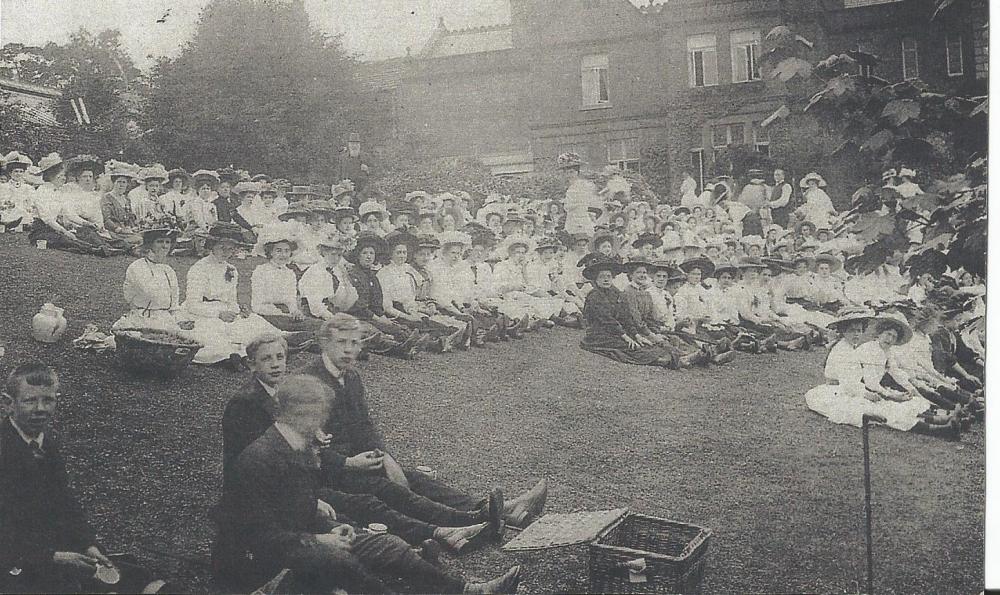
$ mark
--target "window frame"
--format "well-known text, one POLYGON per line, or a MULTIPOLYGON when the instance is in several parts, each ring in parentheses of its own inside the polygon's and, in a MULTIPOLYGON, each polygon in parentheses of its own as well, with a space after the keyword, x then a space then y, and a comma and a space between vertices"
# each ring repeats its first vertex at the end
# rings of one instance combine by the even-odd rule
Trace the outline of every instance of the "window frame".
POLYGON ((916 38, 909 36, 901 38, 900 42, 902 63, 902 72, 903 80, 915 80, 920 78, 919 57, 919 44, 916 38), (912 53, 913 63, 913 73, 908 72, 907 65, 907 54, 912 53), (913 47, 908 49, 907 42, 912 42, 913 47))
POLYGON ((580 66, 581 79, 580 80, 581 104, 582 108, 602 108, 611 106, 610 87, 610 56, 606 53, 599 54, 589 54, 581 57, 580 66), (587 77, 596 71, 595 87, 588 89, 587 77), (588 65, 588 59, 597 58, 596 62, 603 63, 598 65, 588 65), (602 77, 601 72, 603 72, 603 88, 605 99, 601 99, 602 84, 602 77), (596 98, 588 95, 588 90, 596 92, 596 98))
POLYGON ((701 88, 718 86, 720 82, 718 47, 717 36, 713 33, 688 36, 687 41, 689 88, 701 88), (714 72, 714 81, 708 82, 705 56, 706 52, 711 52, 714 56, 715 61, 714 72), (702 84, 697 84, 697 64, 695 59, 696 55, 700 56, 700 61, 702 80, 702 84), (706 42, 711 38, 711 44, 706 42), (696 42, 701 39, 701 43, 696 42))
POLYGON ((964 40, 961 33, 956 33, 946 32, 945 37, 945 47, 946 69, 948 77, 965 76, 964 65, 964 55, 963 46, 964 40), (953 41, 957 41, 958 70, 953 72, 952 69, 952 55, 951 46, 953 41))
POLYGON ((732 73, 732 83, 737 84, 762 80, 759 60, 760 56, 761 38, 760 32, 752 29, 743 29, 730 31, 730 48, 732 73), (747 79, 737 79, 737 73, 741 71, 738 67, 738 61, 743 61, 747 69, 747 79), (750 37, 751 41, 739 40, 743 36, 750 37), (747 56, 748 49, 751 55, 747 56))
POLYGON ((613 165, 622 171, 635 171, 641 173, 641 151, 639 148, 639 137, 612 138, 606 142, 607 161, 609 165, 613 165), (632 147, 633 143, 636 151, 634 157, 629 155, 628 147, 632 147), (620 158, 616 155, 612 156, 612 146, 619 150, 620 158), (634 169, 630 166, 635 165, 634 169))
POLYGON ((751 144, 754 152, 761 154, 769 159, 771 155, 770 151, 771 143, 770 131, 760 127, 760 122, 750 122, 751 132, 751 144), (761 147, 765 147, 765 150, 761 151, 761 147))

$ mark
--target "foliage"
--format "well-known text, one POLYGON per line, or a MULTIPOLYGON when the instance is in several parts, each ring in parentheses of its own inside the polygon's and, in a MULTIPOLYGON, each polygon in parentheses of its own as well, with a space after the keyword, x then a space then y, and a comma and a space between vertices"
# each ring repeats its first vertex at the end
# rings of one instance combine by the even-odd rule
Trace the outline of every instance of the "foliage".
POLYGON ((312 29, 302 2, 259 2, 248 0, 214 0, 203 11, 194 36, 175 60, 160 59, 153 70, 147 117, 144 126, 164 161, 186 167, 222 167, 232 164, 254 171, 267 171, 286 178, 328 183, 339 148, 345 144, 349 132, 369 129, 377 120, 354 81, 355 61, 343 50, 339 38, 326 36, 312 29))
POLYGON ((63 140, 58 148, 65 154, 95 153, 103 157, 121 157, 130 137, 130 123, 135 121, 142 107, 129 100, 143 84, 141 74, 122 46, 120 31, 108 29, 97 34, 81 29, 72 35, 65 45, 50 43, 41 48, 8 43, 0 51, 0 63, 5 67, 4 72, 25 82, 56 88, 63 92, 63 98, 54 104, 55 117, 63 127, 63 140), (71 100, 83 98, 89 122, 80 123, 71 100))
POLYGON ((52 130, 44 126, 35 123, 25 116, 22 105, 18 102, 8 92, 0 91, 0 128, 3 132, 3 150, 9 150, 13 148, 32 156, 44 155, 57 149, 62 138, 52 134, 52 130))
MULTIPOLYGON (((932 260, 943 259, 953 268, 961 267, 976 274, 985 275, 987 106, 985 97, 962 97, 936 91, 918 79, 893 84, 876 77, 863 75, 861 66, 872 65, 879 59, 862 51, 832 55, 812 66, 803 59, 809 49, 786 27, 778 27, 767 34, 765 55, 772 68, 769 75, 785 82, 789 91, 788 102, 771 117, 775 120, 787 118, 791 114, 808 114, 841 143, 831 156, 859 158, 866 168, 862 173, 868 179, 880 179, 882 170, 906 167, 921 171, 924 193, 905 200, 896 189, 866 185, 853 194, 852 207, 843 217, 848 229, 868 245, 863 253, 847 264, 852 270, 869 271, 882 264, 892 251, 906 251, 912 239, 922 244, 910 251, 907 267, 919 267, 932 260)), ((938 2, 941 10, 952 2, 938 2)))

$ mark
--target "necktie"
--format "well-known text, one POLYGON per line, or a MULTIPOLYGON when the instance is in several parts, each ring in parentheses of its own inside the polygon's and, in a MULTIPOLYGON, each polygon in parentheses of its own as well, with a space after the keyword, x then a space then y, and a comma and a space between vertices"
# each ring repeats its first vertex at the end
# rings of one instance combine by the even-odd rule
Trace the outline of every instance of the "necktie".
POLYGON ((35 459, 45 459, 45 454, 37 440, 33 440, 29 442, 30 449, 31 447, 32 454, 35 459))
POLYGON ((474 283, 478 285, 478 265, 472 265, 472 270, 474 274, 474 283))

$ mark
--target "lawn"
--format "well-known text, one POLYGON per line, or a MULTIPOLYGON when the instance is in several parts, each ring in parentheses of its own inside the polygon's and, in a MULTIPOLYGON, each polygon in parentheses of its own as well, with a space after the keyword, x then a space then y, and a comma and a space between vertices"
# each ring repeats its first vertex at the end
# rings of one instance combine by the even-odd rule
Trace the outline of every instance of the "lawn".
MULTIPOLYGON (((704 585, 705 592, 857 592, 865 587, 861 430, 830 424, 805 408, 802 393, 821 381, 823 353, 744 356, 726 367, 677 372, 618 364, 578 349, 579 331, 558 329, 534 333, 524 340, 446 356, 425 355, 411 362, 376 357, 362 366, 374 414, 385 431, 390 448, 404 464, 430 464, 452 483, 479 493, 496 484, 515 494, 543 475, 551 482, 548 510, 558 512, 619 507, 709 527, 714 531, 704 585)), ((247 378, 221 368, 195 367, 174 383, 135 380, 115 368, 112 356, 81 353, 69 345, 89 322, 107 329, 121 311, 120 285, 130 258, 100 259, 26 247, 26 235, 0 235, 0 339, 8 350, 0 364, 4 374, 16 363, 37 358, 59 369, 64 395, 57 421, 74 484, 108 551, 133 551, 164 571, 184 590, 211 591, 207 560, 212 531, 210 515, 221 486, 221 417, 224 405, 247 378), (42 346, 30 339, 30 318, 46 300, 65 308, 71 327, 59 344, 42 346)), ((977 426, 960 444, 883 429, 872 431, 876 589, 882 593, 970 593, 982 591, 985 461, 982 430, 977 426)), ((444 564, 480 578, 516 561, 524 566, 521 593, 586 590, 586 555, 582 548, 516 555, 490 548, 444 564)), ((241 285, 247 290, 253 261, 240 262, 241 285)), ((175 260, 181 282, 192 259, 175 260)), ((315 355, 295 356, 296 367, 315 355)))

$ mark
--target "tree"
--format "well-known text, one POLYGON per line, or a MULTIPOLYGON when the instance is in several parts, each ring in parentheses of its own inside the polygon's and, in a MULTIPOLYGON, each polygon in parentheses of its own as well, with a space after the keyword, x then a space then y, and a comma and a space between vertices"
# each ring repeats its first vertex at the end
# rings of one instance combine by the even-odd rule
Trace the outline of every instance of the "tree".
POLYGON ((189 167, 220 167, 232 164, 254 171, 262 171, 303 180, 331 182, 325 178, 348 134, 374 121, 375 114, 366 113, 365 102, 354 81, 355 62, 344 51, 339 38, 326 36, 312 29, 301 0, 214 0, 203 10, 194 36, 175 60, 160 59, 153 70, 147 117, 143 123, 164 161, 189 167))
MULTIPOLYGON (((788 101, 767 122, 805 113, 840 142, 830 156, 855 158, 868 169, 862 172, 868 180, 877 180, 884 169, 905 166, 921 170, 928 179, 925 193, 906 199, 893 189, 867 184, 855 192, 844 222, 867 244, 863 254, 848 262, 848 267, 866 273, 881 264, 892 251, 907 249, 912 239, 919 239, 922 245, 910 251, 907 267, 919 267, 936 260, 985 276, 987 105, 986 97, 964 97, 934 90, 918 79, 892 84, 877 77, 861 75, 859 65, 874 65, 879 58, 863 52, 837 53, 813 65, 803 58, 807 49, 790 29, 780 25, 767 34, 765 51, 772 75, 789 85, 788 101)), ((953 2, 940 1, 937 6, 942 10, 953 2)))

